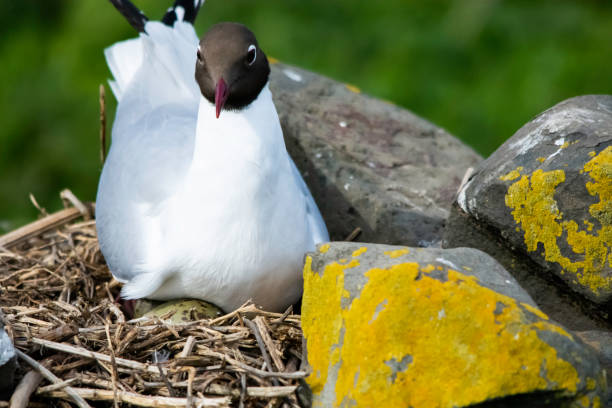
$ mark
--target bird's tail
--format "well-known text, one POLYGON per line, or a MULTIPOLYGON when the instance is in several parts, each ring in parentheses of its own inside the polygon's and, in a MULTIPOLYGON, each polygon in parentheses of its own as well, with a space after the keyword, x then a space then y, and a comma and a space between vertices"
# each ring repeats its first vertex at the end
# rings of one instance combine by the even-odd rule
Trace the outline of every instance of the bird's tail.
POLYGON ((184 21, 193 24, 201 7, 205 0, 175 0, 174 5, 169 9, 167 11, 161 21, 168 26, 172 26, 177 21, 184 21))
MULTIPOLYGON (((193 24, 197 16, 199 10, 205 0, 175 0, 174 5, 167 10, 160 22, 172 27, 176 21, 183 21, 193 24)), ((139 32, 145 32, 145 25, 149 20, 144 13, 129 0, 110 0, 117 10, 125 17, 129 24, 139 32)))
MULTIPOLYGON (((192 24, 204 0, 175 0, 173 7, 168 9, 161 22, 151 21, 133 4, 128 0, 110 0, 113 5, 122 13, 129 23, 141 33, 138 38, 118 42, 105 50, 106 59, 114 78, 109 82, 115 96, 119 102, 124 92, 135 77, 136 73, 147 59, 147 69, 139 76, 143 84, 158 82, 174 88, 171 92, 164 93, 164 87, 145 87, 146 92, 160 91, 162 95, 183 96, 177 89, 183 89, 188 97, 195 95, 196 101, 199 95, 199 90, 193 79, 193 68, 196 62, 196 52, 198 39, 192 24)), ((151 97, 148 101, 167 102, 165 98, 151 97)))

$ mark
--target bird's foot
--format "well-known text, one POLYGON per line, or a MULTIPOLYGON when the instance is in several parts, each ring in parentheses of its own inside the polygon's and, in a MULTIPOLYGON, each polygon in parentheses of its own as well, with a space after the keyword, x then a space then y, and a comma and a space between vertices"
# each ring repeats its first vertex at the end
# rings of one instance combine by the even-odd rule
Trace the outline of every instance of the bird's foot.
POLYGON ((115 303, 120 305, 121 308, 125 316, 130 320, 134 318, 135 312, 136 300, 132 299, 126 300, 128 299, 122 299, 119 293, 115 299, 115 303))

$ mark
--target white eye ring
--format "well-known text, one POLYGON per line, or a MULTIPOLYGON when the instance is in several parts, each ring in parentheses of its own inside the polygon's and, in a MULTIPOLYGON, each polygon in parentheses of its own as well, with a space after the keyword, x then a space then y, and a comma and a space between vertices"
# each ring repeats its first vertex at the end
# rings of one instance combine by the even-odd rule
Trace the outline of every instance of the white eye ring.
POLYGON ((255 45, 251 44, 248 48, 247 53, 247 61, 248 65, 252 65, 255 62, 257 54, 256 53, 256 49, 255 45), (251 52, 253 56, 252 59, 250 58, 251 52))

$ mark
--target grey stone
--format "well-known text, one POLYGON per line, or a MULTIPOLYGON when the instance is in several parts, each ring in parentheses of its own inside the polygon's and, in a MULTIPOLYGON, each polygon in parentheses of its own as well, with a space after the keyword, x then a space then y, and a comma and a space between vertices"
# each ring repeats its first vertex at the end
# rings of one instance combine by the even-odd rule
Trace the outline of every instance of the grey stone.
MULTIPOLYGON (((597 331, 580 331, 575 333, 581 340, 595 350, 602 365, 612 376, 612 333, 605 331, 597 331)), ((610 380, 612 380, 611 376, 610 380)))
POLYGON ((17 364, 15 349, 11 340, 2 326, 0 324, 0 396, 10 395, 10 393, 14 386, 14 377, 17 364))
POLYGON ((607 374, 608 392, 608 405, 603 405, 612 407, 612 332, 592 330, 590 331, 581 331, 573 333, 582 340, 587 345, 593 349, 599 360, 601 367, 606 370, 607 374))
POLYGON ((605 376, 595 354, 571 333, 548 317, 500 264, 484 252, 471 248, 444 249, 395 247, 386 245, 333 242, 319 246, 317 252, 308 255, 304 272, 305 288, 302 309, 302 322, 312 374, 306 380, 313 390, 313 406, 375 406, 500 407, 601 407, 605 392, 605 376))
POLYGON ((485 161, 480 164, 459 193, 446 226, 443 247, 450 247, 470 245, 483 250, 495 257, 516 277, 545 310, 574 329, 592 329, 611 323, 609 312, 612 304, 612 270, 607 260, 610 255, 612 216, 610 197, 612 190, 612 96, 595 95, 571 98, 542 113, 524 126, 485 161), (572 292, 582 296, 567 296, 572 292))
POLYGON ((298 68, 278 63, 272 65, 271 88, 284 132, 287 147, 310 188, 325 219, 333 240, 343 240, 357 227, 363 229, 359 241, 426 246, 434 245, 440 241, 444 222, 456 191, 467 168, 473 166, 481 160, 478 154, 445 131, 405 110, 386 102, 350 90, 349 86, 298 68))

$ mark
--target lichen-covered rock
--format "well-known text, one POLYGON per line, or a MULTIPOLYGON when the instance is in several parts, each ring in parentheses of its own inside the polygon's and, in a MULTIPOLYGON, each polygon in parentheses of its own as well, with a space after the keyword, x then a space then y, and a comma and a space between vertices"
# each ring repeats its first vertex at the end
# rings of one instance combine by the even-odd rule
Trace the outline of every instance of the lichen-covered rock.
POLYGON ((8 395, 9 397, 14 385, 14 376, 17 365, 16 364, 16 355, 14 346, 11 340, 2 326, 0 324, 0 397, 4 398, 8 395))
POLYGON ((471 149, 442 129, 397 106, 363 95, 355 88, 301 69, 278 63, 273 65, 270 84, 283 129, 287 147, 311 190, 325 219, 332 239, 342 240, 357 227, 363 228, 359 241, 402 244, 417 246, 429 246, 441 240, 443 225, 458 187, 467 168, 475 165, 482 159, 471 149))
MULTIPOLYGON (((612 96, 583 96, 567 100, 544 112, 528 123, 477 168, 474 174, 459 193, 454 211, 463 213, 494 234, 499 234, 506 246, 512 247, 525 254, 538 266, 531 272, 546 276, 556 276, 573 290, 607 309, 612 299, 612 270, 610 261, 612 244, 612 96)), ((465 225, 457 226, 450 222, 447 229, 445 246, 464 246, 465 225)), ((493 242, 483 239, 478 247, 490 253, 493 242)))
POLYGON ((336 242, 319 246, 317 252, 307 256, 304 272, 305 288, 302 310, 302 324, 307 343, 307 356, 313 373, 306 379, 313 392, 313 406, 330 407, 348 406, 367 407, 374 406, 449 407, 490 407, 509 406, 601 407, 605 384, 605 377, 595 356, 562 327, 549 319, 498 263, 483 252, 468 248, 447 250, 336 242))

